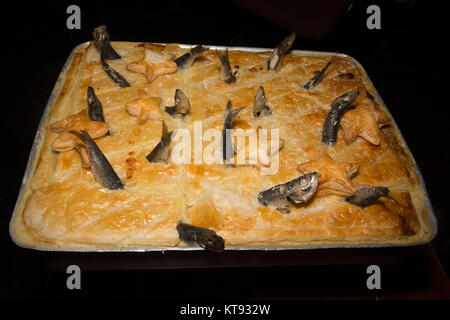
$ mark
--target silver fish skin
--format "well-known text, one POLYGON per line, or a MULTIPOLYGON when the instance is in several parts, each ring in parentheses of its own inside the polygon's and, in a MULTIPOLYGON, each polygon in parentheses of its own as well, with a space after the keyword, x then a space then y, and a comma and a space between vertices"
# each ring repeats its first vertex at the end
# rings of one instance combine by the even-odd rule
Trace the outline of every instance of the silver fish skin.
POLYGON ((197 45, 188 52, 174 60, 174 61, 177 65, 178 69, 183 70, 184 70, 190 67, 193 63, 196 57, 200 54, 208 50, 210 48, 201 45, 197 45))
POLYGON ((90 86, 89 85, 87 92, 88 113, 90 120, 96 121, 105 122, 104 116, 103 113, 103 108, 101 102, 96 95, 94 89, 90 86))
POLYGON ((226 51, 222 51, 216 50, 216 53, 221 63, 221 69, 219 77, 219 80, 223 81, 228 84, 234 83, 237 80, 236 75, 237 71, 233 72, 232 72, 229 60, 229 56, 228 49, 224 50, 226 51))
POLYGON ((108 64, 106 62, 102 54, 101 57, 101 63, 104 70, 110 79, 111 79, 115 82, 122 88, 131 87, 131 86, 127 80, 115 70, 108 64))
POLYGON ((169 153, 169 147, 172 140, 172 130, 170 133, 163 119, 162 124, 162 136, 160 141, 155 147, 146 157, 147 160, 152 163, 166 162, 169 158, 170 154, 169 153))
POLYGON ((258 201, 263 205, 272 207, 279 211, 283 213, 290 213, 290 203, 286 195, 286 186, 282 183, 264 191, 260 192, 257 196, 258 201))
POLYGON ((297 204, 306 203, 313 197, 316 192, 319 182, 320 175, 315 172, 306 174, 283 184, 280 184, 259 193, 257 197, 258 201, 263 205, 273 207, 277 210, 284 213, 289 213, 291 205, 290 200, 297 204))
POLYGON ((231 101, 228 101, 225 112, 225 117, 222 134, 223 160, 227 161, 235 156, 235 152, 232 143, 231 135, 230 131, 233 121, 240 111, 247 107, 245 106, 239 108, 235 110, 232 110, 232 106, 231 101))
POLYGON ((322 142, 330 146, 336 145, 337 132, 341 117, 345 111, 349 109, 352 104, 359 95, 359 90, 355 89, 347 92, 341 95, 334 99, 331 106, 331 110, 328 114, 326 119, 324 123, 322 134, 322 142))
POLYGON ((346 201, 353 204, 357 205, 361 207, 366 207, 371 205, 375 203, 379 198, 383 197, 387 197, 392 199, 389 195, 390 190, 387 187, 379 186, 360 185, 355 187, 356 191, 354 195, 346 197, 346 201))
POLYGON ((106 26, 102 25, 94 29, 93 33, 94 43, 99 52, 103 55, 105 59, 112 60, 122 59, 121 58, 121 57, 112 47, 110 43, 110 36, 106 26))
POLYGON ((179 235, 180 240, 186 243, 193 245, 198 245, 205 249, 215 252, 223 252, 225 247, 225 240, 221 237, 213 230, 188 224, 187 223, 179 222, 177 226, 177 230, 179 235))
POLYGON ((90 162, 92 171, 96 180, 104 187, 113 190, 124 189, 124 186, 120 179, 105 156, 101 151, 97 145, 87 132, 83 130, 79 132, 72 130, 69 132, 78 137, 85 144, 87 152, 90 162))
POLYGON ((271 55, 266 63, 267 69, 269 70, 276 71, 282 63, 282 59, 283 55, 287 53, 290 49, 295 41, 296 35, 295 33, 291 33, 291 34, 278 44, 271 54, 271 55))
POLYGON ((253 115, 256 117, 271 115, 271 109, 270 107, 266 105, 266 98, 264 88, 263 86, 259 86, 256 94, 254 100, 253 111, 253 115))
POLYGON ((286 194, 289 199, 298 204, 308 202, 314 195, 317 189, 319 182, 320 174, 315 172, 303 175, 291 181, 286 183, 286 194))
POLYGON ((311 79, 302 87, 308 90, 311 88, 315 87, 323 78, 325 74, 326 71, 332 63, 334 61, 335 57, 332 57, 325 66, 325 67, 321 70, 311 79))
POLYGON ((174 97, 175 105, 176 106, 171 106, 165 107, 165 112, 173 116, 173 117, 178 116, 183 117, 190 113, 191 109, 190 101, 189 100, 182 90, 178 89, 176 89, 174 97))

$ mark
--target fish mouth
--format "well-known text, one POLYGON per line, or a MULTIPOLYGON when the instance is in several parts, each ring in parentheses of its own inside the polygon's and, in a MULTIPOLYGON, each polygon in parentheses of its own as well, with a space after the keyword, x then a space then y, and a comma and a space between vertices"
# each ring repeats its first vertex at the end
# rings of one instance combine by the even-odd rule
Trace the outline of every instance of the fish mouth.
POLYGON ((215 252, 223 252, 225 247, 224 243, 224 239, 216 234, 212 235, 198 236, 197 238, 197 242, 202 248, 215 252))
POLYGON ((321 176, 317 172, 313 172, 311 178, 311 183, 310 181, 312 189, 316 190, 319 184, 319 180, 321 176))
POLYGON ((358 97, 360 92, 359 91, 358 89, 354 89, 350 91, 349 91, 341 96, 342 100, 342 102, 346 104, 350 104, 354 102, 354 100, 358 97))
POLYGON ((290 200, 297 204, 305 203, 309 201, 314 195, 316 192, 317 188, 319 184, 320 175, 318 173, 314 172, 309 174, 309 181, 308 181, 306 186, 302 188, 301 188, 299 193, 293 192, 292 193, 287 195, 290 200))
POLYGON ((317 173, 316 173, 311 176, 310 186, 308 192, 306 192, 304 197, 303 202, 306 202, 310 200, 314 195, 315 194, 319 184, 320 175, 317 173))

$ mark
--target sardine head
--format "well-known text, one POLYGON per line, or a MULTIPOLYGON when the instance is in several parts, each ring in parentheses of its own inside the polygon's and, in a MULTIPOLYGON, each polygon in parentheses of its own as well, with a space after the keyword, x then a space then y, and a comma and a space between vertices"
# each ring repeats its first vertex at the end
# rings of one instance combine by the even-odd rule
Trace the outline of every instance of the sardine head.
POLYGON ((264 87, 259 85, 256 95, 255 94, 253 109, 253 113, 255 117, 259 117, 263 111, 267 111, 264 113, 269 113, 268 109, 269 110, 270 110, 266 105, 266 99, 264 89, 264 87))
POLYGON ((388 196, 390 191, 388 188, 384 187, 379 187, 379 191, 381 196, 384 197, 388 196))
POLYGON ((334 100, 332 104, 348 105, 354 102, 355 100, 359 95, 359 91, 360 90, 356 89, 347 92, 339 96, 334 100))
MULTIPOLYGON (((104 25, 102 25, 94 29, 93 34, 95 45, 100 46, 106 42, 109 42, 109 34, 106 26, 104 25)), ((97 48, 100 49, 100 47, 97 48)))
POLYGON ((306 203, 312 198, 316 191, 319 183, 320 176, 317 172, 313 172, 302 176, 294 180, 288 185, 287 190, 287 197, 291 200, 298 204, 299 203, 306 203))
POLYGON ((197 234, 196 240, 197 242, 202 248, 216 252, 220 252, 224 251, 224 239, 216 234, 213 230, 205 229, 201 231, 197 234))
POLYGON ((95 93, 94 89, 90 86, 88 88, 87 94, 88 104, 92 104, 94 101, 94 97, 95 93))
POLYGON ((388 188, 381 186, 360 185, 355 187, 356 191, 352 196, 346 197, 346 201, 353 204, 363 207, 369 206, 373 204, 381 197, 386 197, 390 198, 389 194, 390 190, 388 188))
POLYGON ((287 52, 292 46, 294 42, 296 37, 296 33, 292 33, 287 37, 277 46, 282 54, 288 53, 287 52))
POLYGON ((180 114, 186 114, 190 112, 191 108, 190 102, 186 95, 179 89, 176 89, 175 96, 174 98, 175 102, 176 112, 180 114))

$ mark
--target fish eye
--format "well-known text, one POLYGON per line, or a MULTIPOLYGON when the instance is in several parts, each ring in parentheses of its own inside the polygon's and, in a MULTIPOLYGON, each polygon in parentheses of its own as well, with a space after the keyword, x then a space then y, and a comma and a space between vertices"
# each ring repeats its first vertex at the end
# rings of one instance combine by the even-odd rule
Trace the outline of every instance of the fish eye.
POLYGON ((215 243, 215 238, 209 238, 207 239, 208 243, 213 244, 215 243))
POLYGON ((312 187, 309 185, 309 186, 301 188, 302 193, 303 192, 307 192, 310 191, 312 187))

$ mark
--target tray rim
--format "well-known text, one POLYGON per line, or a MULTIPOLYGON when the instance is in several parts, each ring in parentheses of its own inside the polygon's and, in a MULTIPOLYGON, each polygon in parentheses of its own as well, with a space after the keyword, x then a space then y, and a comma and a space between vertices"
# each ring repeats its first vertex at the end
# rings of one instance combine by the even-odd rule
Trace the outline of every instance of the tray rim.
MULTIPOLYGON (((436 237, 438 230, 438 223, 426 186, 422 173, 394 118, 379 93, 365 69, 360 62, 348 54, 337 52, 306 50, 291 50, 290 53, 313 56, 330 56, 345 57, 351 59, 356 66, 364 75, 374 90, 377 99, 388 113, 398 136, 403 146, 407 151, 413 162, 414 168, 418 176, 420 185, 424 193, 425 199, 425 210, 429 213, 424 217, 428 219, 431 227, 431 234, 428 239, 414 243, 398 244, 341 244, 316 246, 312 245, 308 246, 296 246, 262 247, 253 246, 249 247, 225 247, 225 251, 245 251, 249 250, 256 251, 305 250, 327 249, 376 248, 411 247, 424 245, 429 243, 436 237)), ((10 237, 15 244, 21 248, 47 252, 96 252, 100 253, 117 252, 154 252, 177 251, 184 252, 205 250, 196 246, 180 246, 172 247, 158 246, 142 248, 142 246, 118 248, 114 249, 97 249, 93 248, 85 249, 71 249, 45 248, 25 245, 17 242, 13 235, 13 223, 19 213, 17 211, 24 195, 27 183, 32 173, 33 165, 37 158, 38 144, 43 137, 41 131, 54 104, 59 95, 60 91, 58 85, 66 81, 66 71, 70 66, 76 51, 82 47, 88 45, 92 41, 86 41, 75 46, 70 53, 63 66, 56 80, 40 120, 28 159, 19 192, 9 224, 9 231, 10 237)), ((273 48, 211 45, 203 45, 211 49, 236 51, 259 52, 273 51, 273 48)), ((166 45, 169 43, 141 42, 132 42, 138 44, 166 45)), ((186 44, 176 43, 182 48, 193 48, 197 44, 186 44)), ((113 43, 126 42, 130 41, 111 41, 113 43)))

